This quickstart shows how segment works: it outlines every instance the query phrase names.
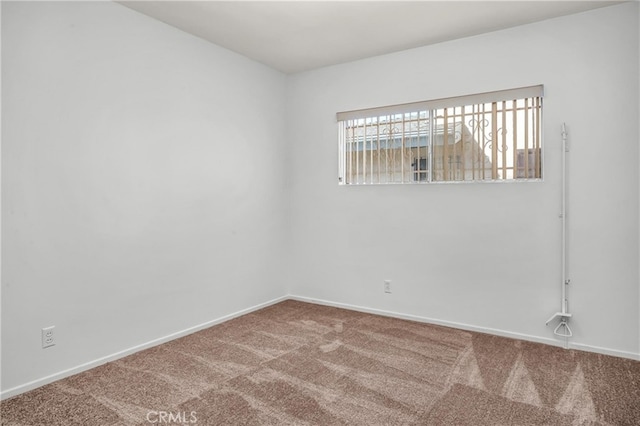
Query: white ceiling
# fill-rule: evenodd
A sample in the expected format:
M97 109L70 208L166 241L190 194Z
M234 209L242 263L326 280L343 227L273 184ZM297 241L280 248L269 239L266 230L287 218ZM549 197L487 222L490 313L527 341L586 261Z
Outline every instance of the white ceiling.
M619 1L346 1L149 1L118 1L125 6L286 73L292 73L379 55L516 26L620 3Z

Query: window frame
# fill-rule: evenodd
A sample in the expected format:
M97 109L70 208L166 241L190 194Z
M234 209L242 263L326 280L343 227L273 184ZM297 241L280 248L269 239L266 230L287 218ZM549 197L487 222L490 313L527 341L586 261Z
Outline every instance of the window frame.
M537 85L519 88L417 102L341 112L336 114L339 130L338 183L345 186L362 185L454 183L483 183L540 182L544 180L543 105L544 85ZM376 182L371 169L371 181L367 181L366 173L362 180L356 172L355 176L346 161L352 166L353 149L349 150L347 144L354 143L355 136L348 142L347 130L363 126L357 123L348 128L346 123L364 122L364 134L357 137L364 153L375 145L366 132L367 125L378 128L382 125L384 116L389 118L385 125L391 126L401 115L402 127L401 133L402 142L400 154L404 156L406 152L404 123L406 114L416 114L416 119L406 119L410 121L425 121L428 131L424 144L425 151L421 154L419 141L417 158L412 151L409 156L410 168L406 169L406 161L402 159L403 165L400 169L401 181L394 180L396 171L391 171L391 181L380 181L380 171ZM456 177L436 178L436 173L452 173L443 165L441 171L437 171L434 163L434 149L438 144L437 139L440 134L443 153L436 160L443 163L448 147L457 144L453 138L453 143L447 142L448 135L455 134L459 125L461 133L470 132L462 111L460 121L448 121L446 111L459 109L463 111L469 107L484 107L489 104L493 106L493 112L490 144L499 145L498 131L502 132L502 149L513 150L507 164L503 153L500 165L495 156L497 148L493 148L493 156L489 162L493 171L490 178L485 177L487 159L481 159L482 178L476 177L475 170L469 178L467 169L462 169L461 179L457 177L461 173L458 165L453 172ZM501 103L501 124L506 127L505 118L508 110L514 123L511 145L506 143L504 134L510 130L497 129L496 106ZM525 142L521 150L521 137L516 134L521 108L525 123L531 127L523 129ZM389 156L389 142L398 137L387 137L384 150L379 148L382 140L378 129L378 155L382 152ZM451 158L465 156L464 147L460 147L459 153L454 150ZM442 116L436 115L440 111L445 111L441 128L437 128ZM526 168L525 176L533 170L534 175L522 177L521 171ZM488 113L484 110L477 115L485 119ZM480 155L486 156L486 140ZM530 132L534 145L527 145ZM422 169L422 159L426 159L426 169ZM525 165L520 168L520 160L525 158ZM529 158L534 158L535 162L532 168ZM524 107L517 106L520 101L524 101ZM494 171L499 167L502 176ZM415 169L415 162L419 162L419 169ZM417 140L425 133L418 133ZM506 102L513 103L509 109ZM421 132L427 131L423 124ZM525 155L523 150L528 150L529 155ZM422 180L422 171L427 175ZM526 115L531 113L531 119ZM473 140L479 146L479 141ZM408 172L408 178L403 177Z

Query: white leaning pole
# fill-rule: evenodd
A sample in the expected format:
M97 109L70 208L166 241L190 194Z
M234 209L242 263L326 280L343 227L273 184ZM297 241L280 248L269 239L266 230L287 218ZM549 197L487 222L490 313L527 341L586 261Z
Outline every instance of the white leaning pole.
M568 150L566 126L563 122L562 127L562 152L561 156L562 170L561 207L560 217L561 221L561 276L561 311L555 313L546 321L546 325L559 318L559 323L554 330L555 335L565 338L565 348L568 348L568 338L573 335L568 323L572 315L568 310L567 288L571 281L567 277L566 257L567 253L566 232L566 192L567 187L566 176L566 154Z

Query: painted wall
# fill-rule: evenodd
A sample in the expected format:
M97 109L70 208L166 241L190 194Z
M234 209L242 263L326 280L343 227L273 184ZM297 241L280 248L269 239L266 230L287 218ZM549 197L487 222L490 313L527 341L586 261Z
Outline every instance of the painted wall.
M560 123L567 122L569 132L569 210L571 301L576 347L634 356L640 354L639 227L638 124L639 75L638 4L632 3L522 27L286 77L263 66L110 2L2 2L2 387L3 393L95 360L289 294L406 315L559 344L544 321L559 308L560 276ZM539 84L545 84L545 181L541 183L338 187L335 112L339 111ZM56 325L57 346L40 349L40 328ZM383 279L391 279L393 294L383 294Z
M285 75L111 2L2 2L2 391L6 390L286 295L285 285L280 275L286 220L282 213L285 197L283 158L284 142ZM41 350L40 328L55 324L57 346Z
M638 111L638 4L630 3L483 35L298 74L288 79L288 130L291 153L291 197L295 275L291 292L300 297L402 314L561 345L544 321L560 308L561 263L560 256L561 124L566 121L570 142L568 211L570 300L574 347L637 357L640 353L638 242ZM357 186L343 187L337 185L337 112L533 85L544 83L544 183ZM392 280L392 294L383 294L384 279Z

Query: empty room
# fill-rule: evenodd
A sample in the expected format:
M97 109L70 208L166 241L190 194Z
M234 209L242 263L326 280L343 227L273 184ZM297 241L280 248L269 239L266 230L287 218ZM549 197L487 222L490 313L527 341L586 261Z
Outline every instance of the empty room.
M639 425L640 414L640 3L625 1L1 1L1 281L0 424L10 426L63 425Z

